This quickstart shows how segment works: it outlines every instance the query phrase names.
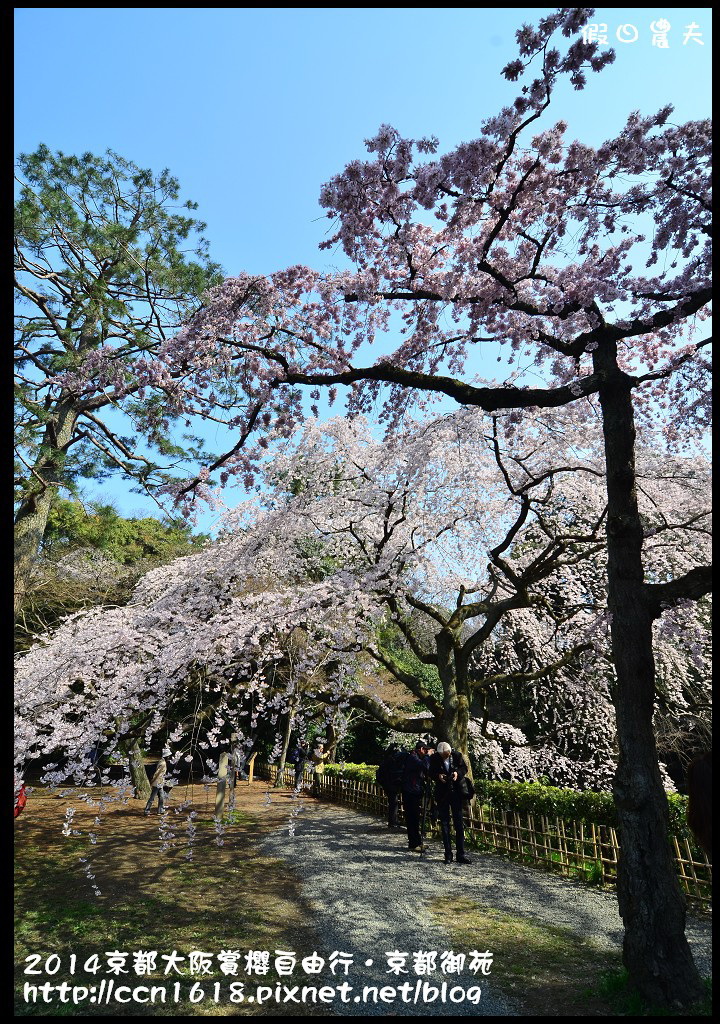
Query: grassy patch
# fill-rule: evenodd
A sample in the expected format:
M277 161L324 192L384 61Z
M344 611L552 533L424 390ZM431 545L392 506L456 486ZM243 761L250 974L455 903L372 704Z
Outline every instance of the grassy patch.
M615 953L564 928L531 921L486 907L466 899L438 899L432 906L433 914L451 934L458 947L473 949L480 940L482 949L490 949L494 958L490 976L493 986L522 1008L522 1016L711 1016L711 996L709 982L707 999L692 1011L677 1013L644 1007L639 997L631 991L619 952Z
M611 1015L640 1016L712 1016L712 979L704 979L706 994L702 1002L691 1010L679 1012L645 1005L639 995L631 987L627 970L621 969L603 972L597 986L597 994L607 1000Z
M277 821L245 809L234 812L225 832L225 846L216 846L212 817L200 807L191 861L187 860L188 848L184 814L175 817L176 846L163 854L159 849L157 816L143 817L140 803L106 813L94 846L85 839L63 838L59 831L65 805L34 798L31 815L16 829L16 1001L15 1016L202 1015L334 1015L328 1006L232 1003L228 995L231 982L243 982L247 994L258 984L273 986L280 980L272 968L275 950L296 950L299 959L318 946L310 909L303 902L298 881L290 864L259 854L257 838ZM76 1005L59 1002L55 993L52 1003L25 1001L24 984L62 983L93 989L114 976L115 985L165 987L167 1002L92 1004L89 998ZM250 950L270 951L270 973L247 976L245 954ZM211 974L189 975L187 955L193 950L213 954ZM223 974L215 957L221 950L241 952L237 976ZM135 973L134 951L157 951L156 967L145 976ZM107 952L126 951L128 974L108 975ZM183 974L165 973L166 961L161 958L175 950L186 959L180 963ZM78 858L86 856L101 895L95 896ZM189 993L194 981L206 992L203 1001L190 1002ZM89 814L79 807L74 824L88 827ZM174 982L181 982L179 1002L174 1001ZM40 975L26 975L27 966L38 968ZM39 963L25 958L40 955ZM61 968L52 975L56 961Z

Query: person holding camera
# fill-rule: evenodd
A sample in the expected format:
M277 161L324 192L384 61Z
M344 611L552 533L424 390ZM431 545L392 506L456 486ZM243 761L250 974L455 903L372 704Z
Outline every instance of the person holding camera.
M451 815L455 834L456 862L462 864L469 864L473 862L466 856L464 848L464 833L463 804L468 798L466 790L470 781L464 782L468 771L468 767L461 753L452 749L448 742L439 742L435 752L431 755L429 765L429 774L435 785L435 798L438 817L440 821L446 864L453 861L450 826Z

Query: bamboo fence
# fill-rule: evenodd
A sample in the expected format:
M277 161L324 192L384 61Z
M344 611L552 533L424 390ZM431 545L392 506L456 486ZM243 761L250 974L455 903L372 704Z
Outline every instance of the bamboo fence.
M489 849L522 861L599 884L615 884L620 845L615 827L509 810L499 810L474 799L466 808L466 841L480 849ZM316 776L306 769L303 783L318 798L350 806L356 810L380 817L387 817L387 798L382 788L371 782L345 779L324 773ZM711 904L712 864L704 853L691 846L688 840L670 836L681 887L689 899L704 906ZM277 767L256 764L255 775L276 783ZM290 787L294 784L294 769L285 768L283 782ZM427 822L426 833L439 834L438 822ZM404 812L399 806L398 820L404 824Z

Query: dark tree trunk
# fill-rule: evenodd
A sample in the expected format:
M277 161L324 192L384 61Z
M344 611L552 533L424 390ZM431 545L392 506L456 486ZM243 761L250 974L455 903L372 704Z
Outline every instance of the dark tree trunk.
M469 730L469 706L470 702L467 694L461 691L455 694L450 720L446 724L444 737L453 749L461 753L469 766L468 740Z
M44 538L50 509L57 492L57 485L61 481L65 452L70 442L77 419L76 411L71 402L61 402L45 430L40 455L33 469L33 476L15 517L14 576L14 617L16 621L23 606L30 584L33 569Z
M600 390L606 455L608 502L608 605L611 615L612 651L616 674L615 701L619 755L613 790L617 809L621 850L618 868L618 902L625 929L623 961L643 998L656 1005L689 1004L702 996L703 989L685 934L685 901L680 888L668 838L669 819L667 801L661 780L652 721L655 689L652 620L645 590L642 557L643 530L637 503L634 454L635 432L630 381L617 367L616 346L611 340L596 352L596 368L603 373L606 382Z
M15 529L14 562L14 617L16 621L24 605L30 588L34 565L43 540L49 513L56 489L48 487L37 492L24 502L18 514Z
M276 779L274 784L275 788L282 788L284 785L284 773L288 752L291 733L295 712L295 708L292 704L285 717L285 721L283 735L283 741Z
M333 720L327 723L325 732L326 734L326 740L325 749L328 754L328 762L334 762L336 758L336 749L338 741L338 734Z
M151 792L150 781L144 764L142 752L137 738L127 741L121 739L120 748L127 754L131 778L137 799L147 800Z
M468 746L468 731L470 712L470 694L467 682L467 669L466 660L461 657L457 649L456 637L451 630L442 630L436 637L436 648L438 659L438 670L443 689L443 698L444 715L437 734L438 740L448 742L454 750L459 751L469 765Z

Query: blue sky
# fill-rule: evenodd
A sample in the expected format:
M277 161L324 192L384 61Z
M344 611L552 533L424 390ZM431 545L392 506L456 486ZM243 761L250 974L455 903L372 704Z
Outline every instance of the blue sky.
M139 165L158 171L167 166L180 181L184 197L198 201L212 255L230 275L242 270L264 273L298 262L325 268L334 258L316 249L327 228L317 201L321 185L350 160L364 155L363 140L387 122L409 137L438 136L441 152L478 134L480 122L514 97L516 86L505 82L499 71L515 54L514 32L524 22L534 23L553 9L302 9L16 8L15 13L15 152L32 152L41 142L67 153L116 151ZM671 101L677 122L710 116L711 8L658 8L598 8L592 22L605 25L617 61L577 93L567 86L554 102L553 117L568 120L569 134L594 145L617 132L632 109L649 113ZM152 506L118 485L106 488L124 514L150 514ZM668 49L651 45L650 22L669 21ZM696 25L704 44L683 39L690 24ZM617 32L632 38L631 24L640 34L636 42L618 42Z

